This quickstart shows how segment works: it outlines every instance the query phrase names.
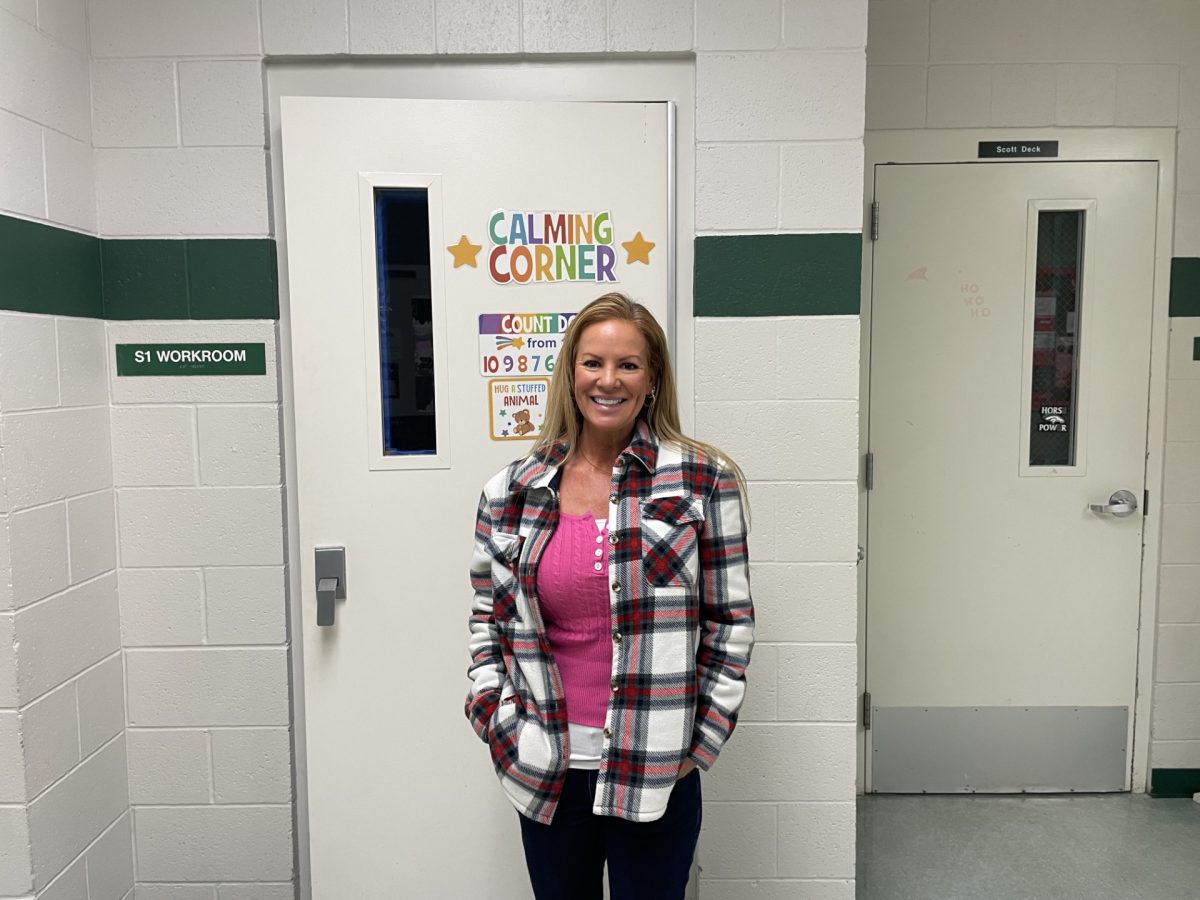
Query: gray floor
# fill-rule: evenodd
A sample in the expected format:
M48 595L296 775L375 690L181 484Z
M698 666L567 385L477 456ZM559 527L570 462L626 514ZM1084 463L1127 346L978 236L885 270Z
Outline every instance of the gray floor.
M1197 900L1200 896L1200 804L1188 799L1152 799L1141 794L1036 797L871 795L859 799L857 900L1103 900Z

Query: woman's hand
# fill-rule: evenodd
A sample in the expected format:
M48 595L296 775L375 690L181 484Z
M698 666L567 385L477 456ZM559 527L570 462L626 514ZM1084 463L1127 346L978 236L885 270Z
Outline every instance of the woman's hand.
M691 759L685 759L679 770L676 781L680 781L696 769L696 763Z

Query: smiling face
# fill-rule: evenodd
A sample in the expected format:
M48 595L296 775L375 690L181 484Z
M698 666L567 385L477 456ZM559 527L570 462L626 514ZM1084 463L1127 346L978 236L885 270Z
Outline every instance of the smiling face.
M592 431L592 437L600 437L607 442L625 440L632 431L637 417L654 385L649 366L647 342L634 324L629 321L614 319L591 324L580 334L574 368L574 399L582 415L584 432Z

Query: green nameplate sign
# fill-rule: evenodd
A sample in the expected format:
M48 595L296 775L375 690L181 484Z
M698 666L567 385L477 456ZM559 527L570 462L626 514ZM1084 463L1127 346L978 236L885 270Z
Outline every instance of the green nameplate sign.
M176 344L116 344L117 376L201 376L266 375L265 345L261 343L180 343Z

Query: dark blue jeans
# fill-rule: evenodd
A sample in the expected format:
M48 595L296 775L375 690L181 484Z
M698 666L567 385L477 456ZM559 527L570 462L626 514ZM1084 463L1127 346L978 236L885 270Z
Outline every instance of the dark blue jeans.
M525 856L536 900L603 900L603 869L607 860L611 900L683 900L701 824L702 802L699 771L694 771L674 785L665 814L654 822L634 822L614 817L593 815L592 809L598 776L597 771L569 770L560 802L551 824L544 825L519 815Z

